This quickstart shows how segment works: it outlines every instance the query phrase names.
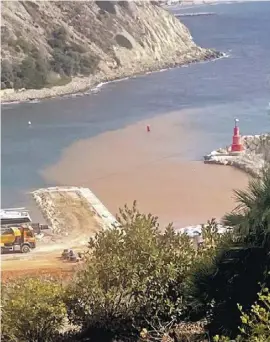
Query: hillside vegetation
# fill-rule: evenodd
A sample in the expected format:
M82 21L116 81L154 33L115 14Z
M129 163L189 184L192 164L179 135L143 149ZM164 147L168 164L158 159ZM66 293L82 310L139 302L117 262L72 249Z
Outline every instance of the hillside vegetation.
M2 70L1 85L2 89L14 88L18 89L23 88L36 89L69 83L75 76L84 77L95 76L96 82L130 75L167 66L172 66L206 59L219 55L215 51L199 48L193 41L187 28L168 12L160 7L157 2L109 1L54 1L3 1L1 5L2 9L1 35L2 43Z

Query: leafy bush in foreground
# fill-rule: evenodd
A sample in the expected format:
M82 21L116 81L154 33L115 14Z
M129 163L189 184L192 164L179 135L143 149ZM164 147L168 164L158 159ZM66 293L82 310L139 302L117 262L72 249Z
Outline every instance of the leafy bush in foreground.
M269 291L264 289L260 296L260 304L252 306L250 314L246 314L256 299L260 280L268 288L270 279L267 273L270 262L270 240L266 225L261 231L265 233L265 238L256 240L251 246L249 236L235 241L233 233L223 237L218 234L216 222L212 219L202 230L204 244L196 250L187 236L177 234L170 224L162 234L155 216L140 214L134 202L133 208L124 207L118 218L121 226L99 232L89 243L89 249L85 263L64 291L60 284L52 281L28 278L3 286L2 297L2 340L8 342L36 342L85 341L92 340L105 342L109 340L134 341L140 338L146 341L164 340L164 336L178 342L199 340L205 336L205 328L208 318L210 335L221 334L231 336L239 334L238 326L241 325L241 335L237 337L239 341L260 342L269 340ZM61 335L59 331L68 316L76 331L69 331ZM216 337L217 341L227 341L229 337ZM197 323L187 322L190 317ZM239 307L243 315L239 319Z
M258 302L252 305L250 311L244 314L242 306L238 305L241 315L241 326L239 327L240 333L235 340L238 342L263 342L270 341L270 293L268 288L263 288L258 294ZM215 342L229 342L230 338L222 336L215 336L214 339Z
M14 282L2 285L1 338L2 341L9 342L34 342L38 341L47 342L55 341L54 336L63 325L66 314L66 308L62 298L62 287L57 282L50 280L34 278L25 278Z
M234 338L238 332L238 327L241 322L237 306L238 302L246 311L254 301L259 290L258 282L266 280L264 274L267 267L267 251L261 248L236 244L227 250L222 251L214 260L213 265L202 265L202 267L197 269L193 277L193 291L194 308L199 307L201 310L199 319L207 315L209 320L208 328L211 336L218 334L224 334Z
M260 178L254 178L249 181L248 189L242 190L235 190L236 201L238 205L232 212L225 215L223 220L224 224L235 228L239 235L243 237L249 236L251 241L261 243L261 239L265 234L265 227L270 231L270 165L266 164L266 166L262 171Z
M200 312L199 319L207 314L210 322L208 326L211 335L220 334L228 335L232 337L236 336L238 332L238 327L241 322L237 306L238 302L246 312L256 299L259 288L259 283L264 283L268 288L270 285L270 278L268 274L270 266L270 170L267 166L263 171L261 179L251 180L247 191L236 191L239 205L233 212L225 217L225 222L232 225L235 229L234 242L226 248L221 251L217 251L216 255L210 263L202 264L196 269L191 283L193 294L193 308L199 308Z
M121 210L119 219L120 227L98 233L96 237L89 242L89 254L85 269L78 274L74 285L70 286L67 303L69 318L74 325L80 325L86 336L103 333L102 339L109 337L121 338L126 337L137 337L142 328L153 327L158 324L179 319L182 315L185 307L183 296L186 276L193 260L195 252L187 236L176 234L170 224L166 229L165 234L160 233L156 216L140 214L135 204L132 209L125 208Z

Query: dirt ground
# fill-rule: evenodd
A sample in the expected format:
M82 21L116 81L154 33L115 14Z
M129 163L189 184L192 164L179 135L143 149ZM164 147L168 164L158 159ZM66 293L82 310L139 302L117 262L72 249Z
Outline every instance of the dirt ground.
M76 251L84 252L87 248L87 244L90 237L94 235L100 228L94 214L89 209L89 204L75 192L45 192L43 196L44 200L43 213L47 214L47 218L52 218L51 222L57 228L57 232L49 231L51 232L44 231L41 240L37 240L37 247L28 254L14 253L10 253L1 255L1 267L2 281L4 282L24 276L51 276L64 279L72 278L75 271L81 266L81 262L75 263L62 260L61 255L63 249L72 249ZM54 211L52 215L48 215L50 211Z
M94 214L89 208L89 203L81 196L76 192L59 191L55 192L44 191L42 198L43 200L43 214L52 222L47 222L56 230L43 231L43 238L37 240L37 247L28 254L14 253L10 253L1 255L1 263L2 281L6 281L23 276L36 276L49 275L61 278L71 278L75 271L81 266L81 262L77 263L68 262L61 259L61 254L64 249L72 249L77 252L84 252L87 248L87 244L91 236L93 236L101 229Z
M12 279L18 278L24 276L51 276L56 277L62 279L70 279L76 271L82 266L82 262L77 263L75 262L70 262L62 260L61 257L62 250L58 250L48 253L37 253L33 252L26 255L18 254L10 254L1 256L1 270L2 282L10 281Z

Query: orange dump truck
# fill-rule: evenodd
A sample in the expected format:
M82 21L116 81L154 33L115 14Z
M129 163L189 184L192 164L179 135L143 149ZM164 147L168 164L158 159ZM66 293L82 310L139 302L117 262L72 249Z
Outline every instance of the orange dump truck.
M36 247L36 240L34 232L32 228L31 227L15 226L14 227L10 226L8 227L1 227L0 243L1 247L1 253L5 252L6 251L18 251L23 253L27 253L29 252Z

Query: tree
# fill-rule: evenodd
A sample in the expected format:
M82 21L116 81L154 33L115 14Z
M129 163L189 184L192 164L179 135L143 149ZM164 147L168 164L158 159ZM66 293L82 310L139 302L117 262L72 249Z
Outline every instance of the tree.
M58 283L52 280L33 278L24 278L17 281L2 285L2 310L1 315L2 341L13 342L51 342L55 341L55 335L62 326L66 315L66 310L65 305L62 299L63 291L62 286Z
M253 240L258 240L265 234L264 227L268 231L270 231L270 166L267 165L263 170L260 178L254 178L250 180L247 190L236 190L235 193L238 206L230 213L225 215L223 220L224 224L235 228L235 231L239 233L239 235L245 237L248 235Z
M16 77L22 81L18 83L26 88L35 89L43 88L46 83L48 71L48 64L46 59L42 56L40 52L33 50L32 55L27 56L16 69Z
M191 300L193 308L196 309L200 316L207 314L210 322L208 326L211 335L220 334L226 334L231 337L235 337L238 331L238 326L241 322L238 313L237 302L247 311L254 301L259 290L258 282L265 282L267 286L270 286L268 273L270 265L270 176L269 167L263 170L261 179L254 179L250 181L248 190L236 192L238 200L240 204L233 212L225 217L224 221L226 224L234 227L234 233L230 244L221 249L217 249L216 254L213 258L212 262L201 263L194 272L192 279L192 288Z
M6 60L3 60L1 64L1 81L3 88L12 88L13 86L14 80L14 76L12 64Z
M53 58L51 62L52 69L56 72L61 74L65 74L67 76L72 76L76 74L78 72L79 68L79 55L78 53L70 52L66 52L61 50L57 48L55 48L52 54Z
M52 37L48 39L48 43L53 49L57 48L62 50L66 45L67 36L67 32L63 26L62 26L52 31Z
M98 233L89 243L89 253L85 268L78 275L74 284L70 287L67 302L69 317L73 324L81 326L86 335L103 332L102 341L106 338L138 337L142 328L152 327L160 323L173 321L178 319L182 316L185 303L183 296L184 283L194 257L195 252L188 237L184 235L176 234L171 225L167 227L164 234L160 232L157 218L151 215L144 215L140 213L135 204L131 210L126 205L118 218L121 226Z

